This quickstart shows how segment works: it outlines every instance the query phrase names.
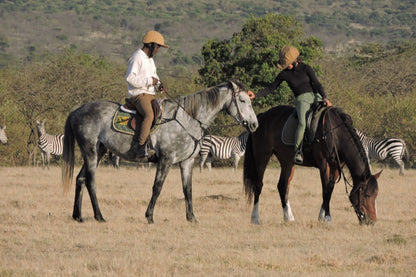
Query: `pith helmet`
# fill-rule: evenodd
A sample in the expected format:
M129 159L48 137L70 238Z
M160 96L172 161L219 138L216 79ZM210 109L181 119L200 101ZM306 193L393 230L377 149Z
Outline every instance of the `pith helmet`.
M143 38L142 42L147 44L148 43L155 43L161 46L161 47L168 48L169 46L164 44L164 39L162 35L159 32L155 31L152 30L152 31L147 32L145 36Z
M291 64L299 57L300 53L298 49L292 46L286 45L282 47L282 48L279 55L279 60L277 65L280 69L284 70L285 69Z

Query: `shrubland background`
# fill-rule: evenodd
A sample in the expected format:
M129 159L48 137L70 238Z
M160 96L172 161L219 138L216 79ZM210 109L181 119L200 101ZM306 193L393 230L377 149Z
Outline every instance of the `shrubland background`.
M35 120L46 119L46 131L51 134L62 133L66 116L73 107L89 101L102 99L123 102L126 95L125 75L127 58L141 45L141 38L147 30L154 29L161 32L170 48L159 52L156 58L159 74L172 96L186 95L233 77L241 80L256 92L273 79L279 71L275 67L278 51L282 44L291 43L300 48L305 60L315 68L331 102L351 115L356 127L375 137L399 137L405 140L410 151L410 166L414 165L416 134L416 100L415 95L416 71L416 8L415 1L261 1L131 1L0 1L0 118L0 125L7 125L8 146L0 145L0 165L14 166L38 163ZM274 96L253 101L257 114L277 104L294 104L288 87L282 86ZM240 127L226 128L212 126L208 132L223 135L236 135L242 131ZM231 123L230 117L221 114L215 125L219 126Z

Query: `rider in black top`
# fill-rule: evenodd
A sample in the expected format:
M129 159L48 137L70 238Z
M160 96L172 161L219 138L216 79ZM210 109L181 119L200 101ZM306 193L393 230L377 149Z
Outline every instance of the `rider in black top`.
M256 94L256 97L262 97L272 92L284 81L286 81L294 94L296 98L296 106L299 122L296 132L295 145L295 163L299 164L303 164L303 156L301 150L301 146L306 126L306 114L311 107L313 103L320 101L324 101L327 106L331 106L332 104L327 98L323 87L316 77L316 76L312 68L308 65L303 63L299 56L299 51L296 47L285 45L280 51L278 67L283 70L279 73L274 82L267 87Z

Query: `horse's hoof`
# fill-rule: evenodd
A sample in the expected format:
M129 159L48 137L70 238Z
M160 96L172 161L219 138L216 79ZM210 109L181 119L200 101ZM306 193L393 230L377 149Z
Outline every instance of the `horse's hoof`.
M73 217L73 221L74 220L80 223L83 223L84 221L82 217Z
M153 155L149 155L148 160L148 162L154 163L158 163L159 161L158 157L154 154Z
M106 221L102 216L100 217L95 217L96 221L101 222L106 222Z
M260 221L257 219L253 219L252 218L251 223L255 225L260 225Z
M187 221L193 223L198 223L198 222L196 218L192 216L192 217L187 218Z
M331 216L327 216L329 215L323 217L319 217L319 221L324 222L331 222L332 220Z
M147 217L148 224L154 224L154 221L152 217Z

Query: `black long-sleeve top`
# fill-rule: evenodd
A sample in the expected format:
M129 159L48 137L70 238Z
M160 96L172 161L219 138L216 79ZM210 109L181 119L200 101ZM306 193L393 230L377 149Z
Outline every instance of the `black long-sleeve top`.
M325 100L326 95L323 87L317 78L312 68L308 65L300 62L297 66L290 70L286 69L280 72L273 83L272 83L266 88L257 93L256 97L261 97L266 95L272 92L284 81L286 81L294 94L295 97L307 92L312 92L319 93Z

